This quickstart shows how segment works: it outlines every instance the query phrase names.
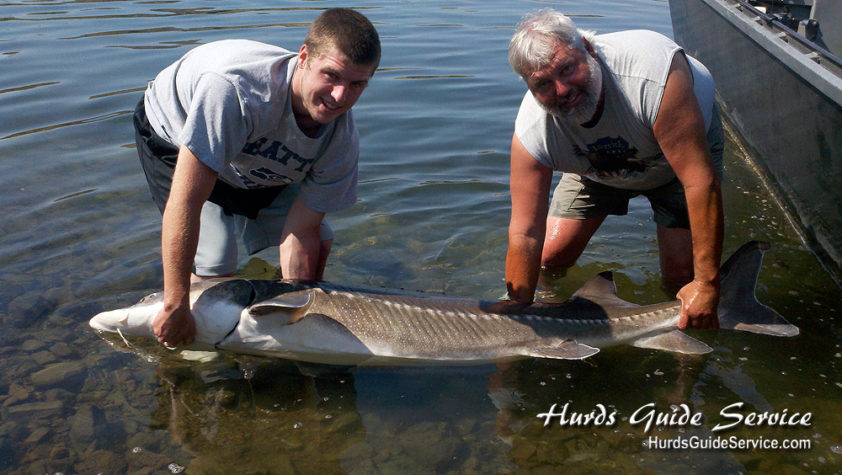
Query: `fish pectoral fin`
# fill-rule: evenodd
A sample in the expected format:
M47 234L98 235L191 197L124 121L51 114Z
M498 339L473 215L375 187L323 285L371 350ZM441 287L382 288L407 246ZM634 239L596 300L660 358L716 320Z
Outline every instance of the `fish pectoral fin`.
M529 347L525 355L534 357L575 360L583 359L598 353L600 349L583 344L577 342L573 340L564 340L557 344L543 346Z
M709 353L713 351L711 347L704 343L678 330L673 331L652 336L641 338L633 342L632 345L639 348L643 348L674 352L685 354L699 355Z
M797 326L785 322L783 323L749 323L739 322L734 325L732 329L743 331L772 336L789 337L797 336L800 332Z
M314 299L312 290L308 290L303 292L293 292L279 295L253 304L246 309L250 315L257 317L278 313L282 313L289 316L289 324L296 323L307 315L307 312Z

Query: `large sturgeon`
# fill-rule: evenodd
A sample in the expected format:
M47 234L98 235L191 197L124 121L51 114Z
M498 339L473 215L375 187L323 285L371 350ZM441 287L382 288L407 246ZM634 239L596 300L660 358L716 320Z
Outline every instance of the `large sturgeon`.
M191 306L197 330L193 344L185 349L215 349L317 363L345 365L463 365L505 361L528 357L567 359L582 359L597 353L599 348L628 342L635 346L691 354L703 354L713 350L707 345L676 329L681 306L678 301L642 306L619 299L610 271L592 278L567 301L557 304L535 303L513 313L497 302L396 291L346 288L330 284L270 280L220 279L192 285ZM766 243L750 242L740 248L722 267L722 289L719 310L720 328L740 330L775 336L796 336L800 331L772 309L756 301L755 287ZM90 320L90 326L99 331L154 338L151 322L162 307L162 296L158 292L127 308L100 313Z

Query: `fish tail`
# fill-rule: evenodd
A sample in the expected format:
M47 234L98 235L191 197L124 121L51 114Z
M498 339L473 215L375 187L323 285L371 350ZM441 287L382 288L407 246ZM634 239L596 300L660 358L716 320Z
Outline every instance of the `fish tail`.
M744 331L774 336L795 336L799 334L799 328L789 323L776 311L758 301L755 294L756 285L762 262L763 253L771 247L768 242L752 241L740 247L721 267L721 293L718 313L720 328Z

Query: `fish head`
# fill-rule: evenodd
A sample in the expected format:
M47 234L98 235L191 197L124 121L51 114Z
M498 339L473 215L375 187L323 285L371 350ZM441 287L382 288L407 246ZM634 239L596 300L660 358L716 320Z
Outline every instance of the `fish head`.
M152 330L152 321L163 307L163 299L161 293L155 293L143 298L133 306L101 312L90 319L89 324L95 330L113 333L119 332L127 336L135 336L154 337Z
M197 344L212 345L221 339L237 325L241 311L253 300L254 290L249 281L235 278L208 279L191 285L189 299L196 330L194 339ZM146 296L133 306L99 313L92 318L89 323L95 330L112 333L120 333L125 336L134 336L155 338L152 323L163 307L163 291Z

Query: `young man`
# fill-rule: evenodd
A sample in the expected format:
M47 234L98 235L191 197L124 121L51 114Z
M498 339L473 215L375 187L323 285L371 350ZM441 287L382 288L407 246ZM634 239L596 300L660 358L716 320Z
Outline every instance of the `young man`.
M152 325L161 343L171 346L191 341L195 328L188 301L190 283L204 278L231 275L237 267L237 235L241 236L250 254L279 243L281 275L287 279L321 280L332 241L332 232L324 219L325 214L351 206L356 200L359 136L350 110L364 91L380 60L380 41L374 26L362 15L350 9L329 9L314 20L298 54L270 45L244 40L225 40L199 46L162 71L149 86L134 115L138 151L153 198L163 214L162 243L165 306Z
M522 19L510 43L509 61L528 87L516 121L511 154L511 179L512 211L505 276L511 299L521 302L532 302L541 266L568 266L574 263L607 215L626 215L629 198L643 193L649 199L655 212L662 272L667 282L681 283L678 295L683 304L679 327L705 328L718 326L716 312L719 296L719 264L722 246L723 220L720 185L722 142L721 124L713 100L713 80L703 65L685 55L677 44L657 33L637 30L597 36L577 29L570 19L554 10L545 10ZM548 207L553 170L564 173Z

